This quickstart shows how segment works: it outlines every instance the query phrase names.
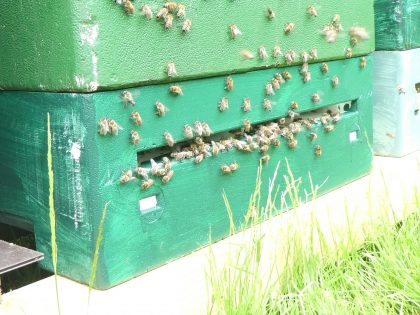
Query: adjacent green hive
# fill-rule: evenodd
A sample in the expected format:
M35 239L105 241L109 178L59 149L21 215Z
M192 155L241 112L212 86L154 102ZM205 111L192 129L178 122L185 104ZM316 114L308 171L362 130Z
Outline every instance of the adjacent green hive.
M375 0L375 19L376 41L376 50L406 50L420 47L420 0Z
M373 0L337 1L333 0L303 1L288 0L200 1L185 1L187 18L192 20L191 32L183 34L181 30L182 21L175 18L174 27L166 32L161 22L154 18L150 21L140 15L139 8L145 2L133 1L137 11L129 17L120 5L111 0L34 0L30 5L10 0L3 0L0 7L0 90L65 91L88 92L164 82L168 81L166 70L167 63L171 61L176 65L177 75L173 80L182 80L238 72L275 65L277 61L272 57L273 46L280 45L284 53L291 48L299 56L301 52L318 48L318 61L326 60L343 59L349 43L348 29L354 25L365 27L371 38L353 48L353 56L368 54L374 50ZM327 43L321 32L335 14L340 14L343 30L335 43ZM257 57L251 60L244 61L239 51L248 50L257 56L260 45L266 46L269 58L263 61ZM230 24L236 24L243 34L232 40L228 30ZM149 4L155 15L165 2L150 0ZM317 7L318 17L312 17L307 14L307 6L313 4ZM295 29L286 36L283 31L285 24L290 22L295 23ZM270 6L277 15L271 22L267 17L267 10ZM284 66L284 60L280 57L280 63Z
M281 190L285 189L283 175L287 175L286 158L296 179L301 179L300 194L302 198L310 191L309 172L314 184L322 185L318 193L324 193L368 173L371 165L372 111L371 89L372 75L371 60L368 56L366 69L359 68L360 58L329 62L329 74L322 74L319 64L311 64L312 80L305 85L301 80L298 67L287 68L293 77L272 97L273 111L263 110L264 85L275 74L276 68L234 75L235 87L231 93L224 90L225 77L219 77L183 82L184 95L177 97L168 94L168 84L137 88L130 91L136 96L137 106L126 108L120 98L121 91L102 92L90 94L31 92L0 92L0 111L3 121L0 127L0 174L0 212L29 220L34 223L37 249L45 253L44 267L51 269L47 160L47 112L51 113L58 252L58 269L60 274L85 283L89 282L90 270L99 225L104 205L111 200L104 228L95 288L105 289L120 283L207 244L210 228L215 241L227 236L229 232L229 221L222 197L223 190L228 196L237 225L243 221L250 195L253 191L260 156L259 152L243 153L233 150L206 159L198 166L191 160L171 163L176 175L164 186L157 177L149 190L141 191L139 179L122 186L119 181L121 172L137 166L137 158L146 150L163 146L162 133L169 130L178 142L184 140L181 132L184 124L198 120L207 122L217 133L241 127L244 117L255 123L271 120L285 115L293 99L299 103L302 112L342 102L353 102L352 108L344 113L332 132L327 134L319 124L308 130L304 129L297 137L299 143L295 149L289 149L285 140L279 148L270 148L271 160L264 166L262 176L262 201L267 194L268 178L272 177L277 164L281 162L277 178ZM113 118L124 128L117 135L99 136L97 122L103 118ZM156 195L157 205L149 211L139 211L139 200ZM241 165L236 173L222 176L220 169L221 164L237 162ZM165 117L156 117L154 106L156 99L160 99L170 109ZM229 93L230 108L222 113L216 108L220 98ZM138 110L143 116L143 125L137 128L130 119L132 109ZM131 130L137 130L143 138L137 147L130 143L129 136ZM244 97L250 97L253 107L249 113L244 113L240 107ZM319 158L313 153L316 144L322 145L323 154ZM310 100L313 93L321 95L321 101L316 105ZM336 88L332 88L331 79L336 74L341 82ZM312 131L318 132L318 139L312 143L307 135Z

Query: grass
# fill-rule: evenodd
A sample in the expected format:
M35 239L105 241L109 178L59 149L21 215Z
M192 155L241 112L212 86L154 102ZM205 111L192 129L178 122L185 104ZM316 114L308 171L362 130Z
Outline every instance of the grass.
M311 217L309 237L302 234L302 222L294 222L286 234L283 250L267 257L266 231L262 230L259 224L270 213L276 211L274 204L270 199L263 205L259 205L261 180L258 175L255 193L249 203L248 214L258 209L259 216L252 219L249 235L250 240L231 244L229 253L222 263L218 262L211 246L208 276L211 298L208 314L420 314L420 191L416 188L413 200L406 201L406 211L407 215L403 221L396 221L397 215L388 216L388 213L394 214L389 198L388 189L381 205L384 215L363 231L363 243L357 240L361 238L350 228L343 230L335 230L328 235L322 230L319 222ZM285 193L292 202L292 207L299 206L298 187L295 183L289 167L289 174ZM274 180L270 183L269 196L275 191ZM229 216L233 222L231 210L225 195ZM347 221L352 221L347 208ZM243 226L250 226L246 219Z

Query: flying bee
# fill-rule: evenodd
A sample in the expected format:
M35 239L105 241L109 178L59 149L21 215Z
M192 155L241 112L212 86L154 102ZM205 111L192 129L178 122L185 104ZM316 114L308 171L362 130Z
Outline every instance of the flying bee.
M160 9L156 16L157 19L165 19L169 12L168 9L164 7L165 8Z
M307 63L309 60L309 56L308 52L304 51L301 53L301 60L303 63Z
M335 75L332 79L332 87L335 88L339 85L339 78L336 76Z
M189 19L187 19L183 22L182 27L182 31L185 33L189 32L192 25L192 21Z
M314 93L312 96L312 100L315 104L316 103L320 102L321 99L319 94L318 93Z
M248 50L243 50L240 52L244 59L246 60L253 59L255 57L253 53L252 53Z
M315 155L319 157L320 156L322 155L322 151L321 144L320 146L319 144L315 146Z
M242 108L244 112L247 112L251 110L251 102L249 98L245 98L243 101Z
M316 9L313 5L309 5L307 8L307 13L312 16L315 17L317 17L318 13L317 15L317 11Z
M278 45L276 45L273 50L273 57L276 59L280 58L280 57L282 54L281 47Z
M193 129L190 125L186 124L184 127L184 128L183 132L185 137L189 139L192 139L194 136Z
M176 2L167 2L164 4L164 8L168 9L169 10L174 11L176 10L178 6Z
M267 83L265 87L265 93L267 96L274 95L275 95L275 93L272 83Z
M131 1L129 0L125 0L124 3L124 9L127 14L133 14L135 10L135 8Z
M151 20L153 17L153 13L150 7L151 6L145 5L144 4L141 8L141 12L143 16L144 15L148 20Z
M366 67L367 61L366 57L361 57L360 60L360 68L363 69Z
M221 170L222 174L228 174L232 173L232 171L229 165L224 164L222 165L221 166Z
M294 23L287 23L284 28L284 33L287 34L291 33L294 29L295 26Z
M328 64L324 63L323 62L321 66L321 70L324 74L327 73L328 73L329 69Z
M348 47L350 48L346 48L345 54L346 58L352 58L352 48Z
M291 110L295 110L299 109L299 106L297 102L293 101L292 100L290 108Z
M250 132L252 130L252 126L250 121L248 119L244 119L243 123L243 127L245 132Z
M288 147L292 149L296 148L296 147L298 143L297 139L293 138L291 139L289 139L288 146Z
M238 36L243 34L242 33L239 29L235 24L231 24L229 27L230 33L232 39L234 39Z
M196 164L200 164L203 160L204 158L204 154L200 154L196 156L194 160L195 165Z
M133 175L132 170L128 170L124 172L122 172L122 175L120 177L120 183L123 184L128 183L130 181L135 179L135 177L133 177Z
M168 77L172 77L176 75L177 73L175 65L173 62L169 62L167 65L167 73Z
M198 121L195 121L194 124L194 128L195 132L199 137L203 136L204 131L203 128L202 123Z
M175 95L182 95L183 93L181 86L177 85L172 85L171 87L170 85L169 92Z
M239 163L235 162L233 164L232 162L229 166L229 167L232 173L233 172L234 172L239 169L240 166Z
M110 134L118 135L119 130L122 129L114 120L110 119L108 119L108 123L109 131Z
M177 17L180 18L185 18L186 14L186 9L184 5L182 4L178 4Z
M264 60L268 58L268 55L265 47L264 46L260 46L258 51L259 55L259 58L262 60Z
M274 76L274 77L280 84L284 84L285 83L285 79L283 77L281 73L276 73Z
M135 125L141 126L143 122L142 118L139 112L135 111L133 111L131 115L132 120L137 124Z
M139 136L138 132L137 132L133 130L130 131L131 142L135 145L137 145L138 144L140 140L140 136Z
M173 15L169 13L165 16L164 21L165 22L164 25L165 29L167 30L171 28L172 28L173 24Z
M282 73L282 75L285 80L287 81L292 79L292 76L290 72L286 71Z
M309 54L312 60L317 59L318 57L318 52L316 48L312 48L309 52Z
M275 12L271 9L273 8L268 8L267 11L267 17L270 21L271 20L275 18Z
M266 154L264 155L260 158L260 160L263 164L264 163L268 162L270 160L270 156L267 154Z
M108 123L108 119L101 119L98 124L99 126L99 127L98 133L101 135L106 135L111 132L110 131Z
M334 129L334 125L326 125L324 128L325 131L328 132L332 132Z
M169 170L166 175L163 176L161 180L163 184L167 184L172 178L174 174L174 171L173 170Z
M271 111L272 109L272 103L269 99L265 98L263 102L263 108L268 111Z
M208 124L209 123L204 122L201 124L203 131L203 136L208 137L212 134L212 131Z
M349 36L350 34L351 38L355 38L357 42L358 42L369 39L369 35L365 28L363 27L354 26L349 29Z
M316 133L313 132L309 134L309 137L311 140L312 141L316 140L318 136Z
M306 83L310 81L311 79L311 74L309 71L303 74L303 82Z
M165 132L164 135L164 139L168 145L169 147L173 147L175 145L175 141L173 137L169 132Z
M234 81L232 77L230 76L229 75L226 79L226 81L225 90L230 91L234 88Z
M218 105L220 113L221 112L222 112L229 108L229 102L227 97L223 97L219 103Z
M121 96L122 100L125 102L125 106L126 108L128 103L135 107L136 103L132 94L132 93L127 90L125 90L126 91L123 91Z
M154 180L150 178L148 179L143 180L141 184L141 188L142 190L146 190L150 188L154 183Z
M156 111L156 115L161 117L165 115L168 110L168 108L162 103L158 101L155 103Z

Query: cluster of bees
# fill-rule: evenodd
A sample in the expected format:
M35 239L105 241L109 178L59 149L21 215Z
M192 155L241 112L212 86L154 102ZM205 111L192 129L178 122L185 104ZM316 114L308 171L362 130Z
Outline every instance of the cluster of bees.
M156 14L156 19L162 23L166 31L173 27L175 17L183 20L181 28L183 33L189 32L192 25L191 19L186 18L186 10L185 5L179 3L173 2L166 2L159 10ZM116 3L123 6L125 12L130 15L135 14L136 8L131 0L115 0ZM141 14L148 20L152 20L154 18L154 14L152 8L147 4L143 4L140 9Z

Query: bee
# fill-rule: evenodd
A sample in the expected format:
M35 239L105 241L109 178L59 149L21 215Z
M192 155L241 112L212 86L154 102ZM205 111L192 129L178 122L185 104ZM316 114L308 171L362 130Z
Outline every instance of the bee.
M335 24L340 22L341 18L342 17L338 14L335 14L332 19L332 23L336 23Z
M286 122L286 118L283 117L278 120L278 121L280 125L284 125Z
M321 70L324 74L328 73L329 69L328 64L324 63L323 62L321 66Z
M182 88L178 85L172 85L171 87L170 85L169 92L175 95L182 95L183 93Z
M332 121L333 123L337 123L341 120L340 113L336 112L338 113L335 113L332 117Z
M292 76L290 72L286 71L282 73L282 75L285 80L287 81L292 79Z
M167 73L168 77L172 77L176 75L177 75L177 73L175 65L173 62L169 62L167 65Z
M203 160L204 158L204 154L200 154L196 156L194 160L195 165L196 164L200 164Z
M321 99L319 94L318 93L314 93L312 96L312 100L315 104L316 103L320 102Z
M361 41L369 39L369 35L365 28L363 27L354 26L349 29L349 35L353 38L355 38L358 42Z
M157 19L165 19L169 12L168 9L164 7L165 8L160 9L156 16Z
M295 26L294 23L287 23L284 28L284 33L287 34L288 34L293 31Z
M212 134L212 131L208 124L205 122L204 121L201 125L203 130L203 136L208 137Z
M299 106L297 102L293 101L292 100L290 108L291 110L295 110L299 109Z
M270 21L271 20L275 18L275 12L271 9L273 8L268 8L267 11L267 17Z
M125 103L125 106L126 108L128 103L135 107L136 103L132 94L132 93L126 90L124 92L123 90L121 97Z
M156 176L161 177L165 176L167 172L166 169L162 168L158 168L160 169L156 169L154 173L152 174Z
M279 90L280 88L280 82L275 78L274 77L271 81L271 83L273 87L275 90Z
M165 24L164 25L166 30L170 29L171 27L172 29L173 23L173 15L169 13L165 16L164 20Z
M274 76L275 79L279 81L278 82L281 84L284 84L285 83L285 79L283 77L281 73L276 73Z
M131 141L134 145L137 145L138 144L140 140L140 136L139 136L138 132L137 132L133 130L132 129L130 133Z
M286 52L284 55L285 61L287 65L291 65L292 64L294 60L293 53L290 51Z
M146 190L150 188L154 183L154 180L149 178L150 179L147 179L143 180L141 184L141 188L142 190Z
M366 67L367 61L366 57L361 57L360 60L360 68L363 69Z
M264 46L260 46L258 51L259 55L259 58L262 60L264 60L268 58L268 55L265 47Z
M229 75L226 79L225 90L230 91L234 88L234 81L232 77L230 76Z
M229 167L232 173L233 172L234 172L239 169L240 166L239 163L235 162L233 164L232 162L229 166Z
M309 64L307 63L303 63L301 67L300 72L302 74L308 73L309 71Z
M211 142L212 154L213 156L217 156L219 154L219 150L220 150L219 146L216 142L212 141Z
M142 118L139 112L135 111L133 111L131 115L132 120L137 124L135 125L141 126L143 122Z
M348 47L350 48L346 48L346 50L345 54L346 58L352 58L352 48Z
M194 123L194 127L195 133L198 134L196 135L200 137L202 136L204 132L203 127L201 123L202 122L197 121L195 122Z
M98 134L99 133L101 135L108 135L106 134L110 133L108 122L108 120L106 119L101 119L98 124L99 126Z
M265 98L263 102L263 108L268 111L271 111L272 109L272 103L269 99Z
M312 141L316 140L318 136L316 133L313 132L309 134L309 137L311 140Z
M335 75L332 79L332 87L335 88L339 85L339 78L336 76Z
M281 47L277 45L276 45L273 50L273 57L277 59L281 57L280 56L282 55Z
M248 119L244 119L243 123L243 127L245 132L250 132L252 130L252 126L250 121Z
M184 127L184 128L183 132L185 137L189 139L192 139L194 136L193 128L189 125L187 123Z
M318 58L318 52L316 48L312 48L309 53L311 59L313 60Z
M149 20L151 20L153 17L153 13L151 9L148 5L144 5L141 7L141 11L142 15L143 15Z
M313 126L312 125L309 121L310 120L302 120L301 122L303 126L307 129L309 129Z
M155 103L156 111L156 115L161 117L165 115L168 110L168 108L162 103L158 101Z
M292 122L289 126L290 131L294 134L296 134L300 132L301 130L301 125L299 123L295 122L293 124Z
M229 165L224 164L221 166L221 170L222 174L228 174L232 173L232 171Z
M118 135L119 130L122 129L114 120L110 119L108 119L108 123L109 131L110 134Z
M135 170L136 174L144 179L148 179L149 177L149 170L145 168L139 167L138 166Z
M311 74L308 70L308 72L304 73L303 78L303 82L306 83L310 81L311 79Z
M160 166L154 159L150 159L151 169L152 176L153 175L157 175L158 171L159 173Z
M269 145L263 145L262 147L261 145L260 152L261 153L266 153L269 149L270 148Z
M296 148L296 147L298 143L297 139L293 138L291 139L290 139L288 143L288 147L292 149Z
M120 183L123 184L128 183L130 181L135 179L135 177L133 177L132 170L128 170L124 172L122 172L122 175L120 177Z
M309 54L305 51L301 53L301 60L303 63L307 63L309 60Z
M397 85L396 90L397 88L397 90L400 95L402 94L406 94L406 92L405 88L401 85Z
M229 108L229 102L227 97L223 97L219 103L218 105L220 113L221 112L222 112Z
M129 0L125 0L124 3L124 9L127 14L133 14L135 10L135 8L131 1Z
M331 117L328 113L324 113L326 114L322 114L324 115L320 117L320 120L323 125L329 124L328 123L331 121Z
M317 15L317 11L316 9L313 5L309 5L307 8L307 13L312 16L315 17L317 17L318 13Z
M277 137L278 136L275 136L270 139L270 143L275 147L276 147L280 146L281 142L280 141Z
M178 6L177 3L173 2L167 2L164 4L164 8L168 9L169 10L174 11L176 10Z
M166 171L167 173L170 169L171 171L171 168L170 161L168 157L164 157L163 156L162 161L164 168Z
M253 59L255 56L248 50L243 50L240 52L244 59L246 60Z
M169 170L166 175L163 176L161 180L163 184L167 184L172 178L174 174L174 171L173 170Z
M175 145L175 141L173 137L169 132L165 132L164 135L164 139L168 145L169 147L173 147Z
M274 89L272 83L267 83L265 87L265 93L267 96L274 95L275 95Z
M355 47L359 42L357 38L355 37L351 37L350 40L350 45L353 47Z
M263 163L265 163L269 161L270 160L270 156L267 154L266 154L260 158L260 161Z
M245 98L243 101L242 107L244 112L247 112L251 110L251 102L249 98Z
M322 151L321 144L320 146L319 144L315 146L315 155L319 157L320 156L322 155Z
M329 25L327 26L325 26L322 32L322 33L325 37L326 42L328 43L332 43L336 41L338 36L338 34L337 30L336 30Z
M334 129L334 125L326 125L324 128L325 131L328 132L332 132Z
M186 9L184 5L182 4L178 4L177 17L180 18L185 18L186 14Z
M232 40L233 38L234 40L237 36L242 35L242 33L239 29L235 24L231 24L229 27L230 32Z
M182 27L182 31L185 33L189 32L192 24L192 21L190 19L186 19L183 23Z

